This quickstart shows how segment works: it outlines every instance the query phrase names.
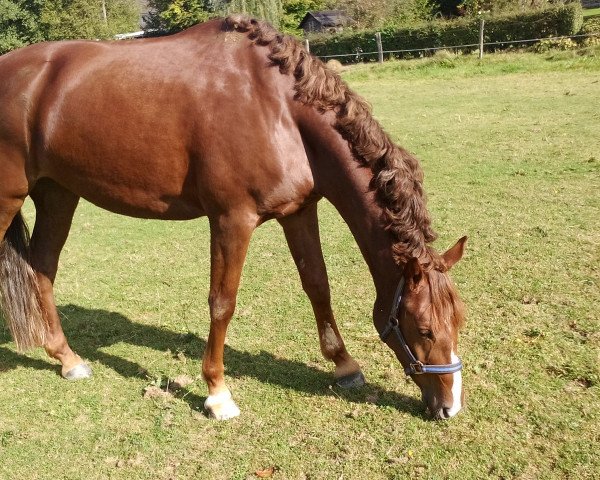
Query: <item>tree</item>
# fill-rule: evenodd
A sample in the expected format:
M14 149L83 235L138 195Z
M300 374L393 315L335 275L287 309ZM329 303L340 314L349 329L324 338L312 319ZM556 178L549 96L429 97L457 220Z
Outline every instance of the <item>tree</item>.
M29 44L45 40L57 40L77 38L95 39L100 38L109 38L118 33L124 33L139 29L139 8L137 0L0 0L0 54ZM106 19L103 14L103 5L106 11Z
M282 0L231 0L223 2L220 13L228 14L231 13L245 13L267 21L279 29L282 15Z
M149 28L162 31L173 32L182 30L194 24L208 19L213 9L213 3L209 0L177 0L173 1L165 0L150 0L148 4L150 8L150 13L146 19L147 24Z
M380 27L388 25L404 25L421 21L431 18L433 6L430 0L331 0L327 3L329 8L343 10L353 19L357 28L371 28Z
M147 19L148 26L162 31L175 32L212 17L223 16L232 13L245 13L270 22L277 27L281 24L282 6L281 0L150 0L149 5L151 12Z
M421 22L432 18L433 10L433 5L431 0L396 0L391 2L392 10L389 19L386 23L396 25L407 25Z
M134 0L49 0L45 2L40 14L40 25L44 38L50 40L85 38L92 39L113 37L116 33L124 33L139 30L139 4ZM104 10L107 14L104 19Z
M13 49L21 47L30 43L43 40L39 30L38 20L41 7L43 2L39 1L7 0L0 0L0 55Z
M480 12L491 12L496 13L505 11L526 10L547 7L553 4L561 4L568 3L572 0L433 0L432 3L435 4L435 9L447 17L461 15L476 15Z

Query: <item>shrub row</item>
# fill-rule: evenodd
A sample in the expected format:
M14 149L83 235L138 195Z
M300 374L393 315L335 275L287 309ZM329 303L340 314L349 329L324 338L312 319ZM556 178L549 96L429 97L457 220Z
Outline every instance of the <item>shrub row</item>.
M491 17L485 19L484 42L503 42L559 36L568 36L577 34L582 25L583 19L581 6L578 2L524 13ZM384 51L422 49L478 44L480 22L478 18L470 18L451 21L434 21L415 26L399 28L380 29ZM331 36L315 36L310 39L310 52L320 57L348 54L354 54L350 57L340 57L339 60L346 63L372 60L376 58L376 54L365 55L364 52L377 52L375 29L356 32L347 32ZM395 58L418 56L420 52L392 53ZM510 45L499 43L494 49L506 48Z
M600 16L593 17L589 17L585 19L582 27L580 33L585 34L600 33Z

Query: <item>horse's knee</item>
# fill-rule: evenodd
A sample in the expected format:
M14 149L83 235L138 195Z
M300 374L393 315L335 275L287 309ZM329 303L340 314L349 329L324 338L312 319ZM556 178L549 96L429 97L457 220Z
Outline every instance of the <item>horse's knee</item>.
M209 297L210 317L212 323L228 323L235 311L235 299L227 296L210 295Z

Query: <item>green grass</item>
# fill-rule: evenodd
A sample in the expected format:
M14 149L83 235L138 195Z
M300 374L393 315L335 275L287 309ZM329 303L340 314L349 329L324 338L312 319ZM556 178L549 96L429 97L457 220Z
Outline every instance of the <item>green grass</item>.
M584 17L588 17L599 16L600 14L600 8L592 8L590 9L584 9L583 11L583 15Z
M77 210L71 235L62 255L56 293L67 334L74 348L91 362L95 376L89 381L71 384L58 377L59 368L40 351L18 356L5 330L0 333L0 479L197 479L254 478L255 471L277 465L276 479L520 478L597 479L600 411L599 338L598 306L600 281L600 104L600 58L592 50L586 55L568 53L493 55L480 62L468 56L355 67L344 74L348 82L373 103L375 114L394 138L422 158L431 212L440 237L436 244L441 250L466 233L470 238L465 258L452 272L470 312L459 344L469 408L451 421L440 423L426 420L416 387L405 379L391 352L378 341L370 317L374 294L369 273L345 224L328 203L320 206L323 245L331 279L334 307L348 348L363 366L369 385L350 394L331 387L331 366L321 358L312 315L277 223L267 223L256 232L246 263L237 311L228 335L226 362L228 381L243 412L241 417L225 424L208 420L199 412L207 390L199 376L200 358L208 330L209 233L206 219L181 223L138 220L111 215L84 202ZM197 380L174 396L144 399L144 388L185 373Z

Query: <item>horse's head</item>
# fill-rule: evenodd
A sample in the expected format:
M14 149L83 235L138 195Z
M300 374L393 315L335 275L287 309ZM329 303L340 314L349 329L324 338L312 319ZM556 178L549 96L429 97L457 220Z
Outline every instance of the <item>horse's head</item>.
M410 260L406 265L397 290L389 320L386 326L380 333L381 337L392 349L404 367L406 373L412 377L421 390L423 399L430 414L437 419L447 419L457 414L464 405L464 395L461 372L462 364L457 355L458 330L464 320L464 309L457 292L446 271L462 258L466 237L462 237L455 245L442 255L439 264L433 268L425 268L415 259Z

